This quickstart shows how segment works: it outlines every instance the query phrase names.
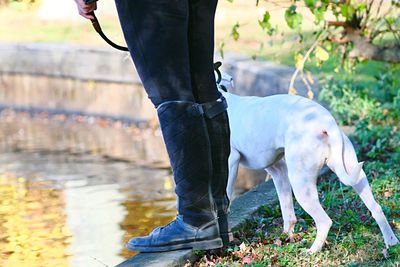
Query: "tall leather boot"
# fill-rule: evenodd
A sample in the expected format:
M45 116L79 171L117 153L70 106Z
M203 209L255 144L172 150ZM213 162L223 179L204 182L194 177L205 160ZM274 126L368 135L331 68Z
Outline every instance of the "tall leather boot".
M229 199L226 191L228 180L228 159L230 152L230 132L228 116L226 110L224 112L211 119L206 119L207 127L211 145L211 150L213 166L213 172L211 185L213 198L216 204L218 220L220 230L220 234L225 248L233 238L228 222Z
M212 193L216 206L220 233L225 248L233 238L228 222L229 200L226 190L228 179L228 172L229 168L228 164L228 160L230 152L230 132L228 115L226 110L227 106L226 101L222 96L216 101L210 102L202 104L205 115L208 133L210 139L212 164L213 164L211 185Z
M223 245L219 234L219 228L215 206L212 196L211 189L212 165L209 139L206 122L200 105L187 101L169 101L161 104L157 109L160 124L166 146L170 159L175 181L178 204L178 214L176 220L163 227L156 228L149 236L133 238L127 244L128 249L144 252L156 252L190 248L204 250L219 248Z

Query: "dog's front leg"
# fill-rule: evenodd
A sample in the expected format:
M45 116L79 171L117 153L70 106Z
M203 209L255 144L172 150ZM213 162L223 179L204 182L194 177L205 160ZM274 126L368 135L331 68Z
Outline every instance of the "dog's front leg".
M297 221L293 205L293 195L292 190L288 176L287 171L287 167L284 159L282 159L265 169L272 176L273 180L278 196L283 219L284 223L283 232L288 234L289 237L292 238L294 230L294 227Z
M370 187L367 179L364 172L362 171L361 175L364 176L357 185L353 186L354 190L355 190L372 214L373 217L376 221L383 235L386 247L392 246L400 243L398 239L397 239L386 218L384 214L380 205L376 202L374 198Z
M239 151L232 147L231 146L231 151L228 162L229 164L229 172L227 190L227 195L231 201L233 197L233 193L235 182L237 178L238 169L240 161L240 156L241 158Z

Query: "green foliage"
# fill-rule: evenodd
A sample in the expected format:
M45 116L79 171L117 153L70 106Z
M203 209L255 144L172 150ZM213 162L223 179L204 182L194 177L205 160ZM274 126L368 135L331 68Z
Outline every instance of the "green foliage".
M393 161L397 166L400 161L400 127L399 129L400 121L400 93L390 102L387 102L379 106L370 113L368 117L361 119L356 126L356 130L354 134L354 139L359 145L358 150L360 155L366 160Z
M0 7L4 6L9 7L17 11L25 11L33 7L37 7L40 2L41 1L29 0L0 0Z
M231 34L232 38L236 41L239 39L240 35L238 30L240 27L240 25L238 21L232 28L232 30Z
M375 75L376 82L376 89L372 92L371 92L373 96L377 98L379 101L384 103L388 102L392 102L399 97L400 87L400 65L396 66L390 67L383 69L385 70Z
M335 80L330 78L323 84L319 95L319 99L324 102L329 102L329 107L333 114L340 124L348 125L352 125L359 120L365 118L381 105L375 100L370 98L366 93L363 86L359 86L353 80Z
M285 19L287 23L287 24L290 28L295 30L298 32L300 32L302 24L303 17L301 14L297 13L296 9L297 9L296 5L291 5L285 12Z
M304 9L311 13L313 17L306 17L314 21L315 27L313 28L314 40L316 40L321 32L325 33L323 38L319 40L319 45L335 46L335 49L331 51L332 55L340 56L342 60L340 63L344 65L348 61L355 63L365 60L377 60L387 62L400 62L400 57L396 56L400 50L400 17L399 19L400 5L397 1L384 1L378 0L356 1L298 0L290 1L270 1L264 0L266 8L262 18L257 20L259 25L268 36L284 33L278 31L278 27L272 23L272 17L277 6L284 9L284 18L288 27L296 32L298 36L297 40L299 44L297 47L301 49L301 45L304 41L303 16L308 16ZM238 29L239 23L237 23L233 26L231 35L236 42L239 38ZM262 1L256 0L256 6L262 5ZM294 52L298 53L299 49ZM321 61L319 66L322 66Z
M261 28L269 35L271 35L275 33L276 32L276 28L271 26L273 25L270 22L271 15L270 14L268 11L266 11L263 16L263 19L258 21Z
M367 121L370 123L392 125L399 121L400 117L399 111L400 109L400 66L395 66L387 65L374 75L372 80L364 81L358 81L353 77L358 76L354 72L347 76L342 76L342 80L334 79L330 77L323 81L319 97L320 101L327 103L334 116L340 124L349 125L353 125L361 121Z
M39 2L40 1L30 0L0 0L0 6L3 5L11 4L16 3L27 4L31 4Z

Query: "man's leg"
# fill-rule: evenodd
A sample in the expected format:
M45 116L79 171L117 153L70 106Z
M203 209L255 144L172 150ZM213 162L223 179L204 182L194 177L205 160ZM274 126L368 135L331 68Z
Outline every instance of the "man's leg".
M163 251L186 248L205 249L217 248L222 246L210 186L212 167L210 152L210 143L205 120L196 103L192 92L188 43L188 28L189 6L187 1L145 0L126 1L117 0L116 4L125 38L128 44L133 60L150 99L157 108L158 115L162 131L173 170L178 201L178 215L176 220L164 227L155 229L149 236L130 239L128 243L129 249L147 252Z
M230 152L230 133L228 116L223 103L216 101L222 97L217 89L215 80L213 59L214 53L214 17L218 0L189 0L190 9L189 18L189 47L190 65L193 93L198 103L206 103L205 106L209 106L211 110L215 110L211 116L206 116L207 127L210 140L213 169L213 175L211 184L213 197L217 205L217 209L219 221L220 232L225 246L232 239L227 218L229 204L229 200L226 191L228 179L228 159Z

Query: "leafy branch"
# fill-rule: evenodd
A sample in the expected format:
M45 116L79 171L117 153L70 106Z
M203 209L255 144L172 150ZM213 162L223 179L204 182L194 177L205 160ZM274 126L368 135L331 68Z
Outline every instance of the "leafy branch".
M312 53L316 50L316 54L317 58L324 61L328 59L330 57L329 56L325 50L320 46L319 45L322 39L324 39L326 36L327 31L325 29L319 33L318 36L312 45L303 57L300 53L296 55L296 69L291 78L288 94L296 94L296 90L294 86L294 83L299 73L301 74L301 78L303 82L306 86L308 91L308 96L311 100L312 99L314 95L312 91L312 89L309 83L309 82L304 76L304 66L306 62L310 57ZM312 79L307 79L310 80Z

